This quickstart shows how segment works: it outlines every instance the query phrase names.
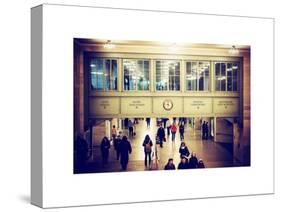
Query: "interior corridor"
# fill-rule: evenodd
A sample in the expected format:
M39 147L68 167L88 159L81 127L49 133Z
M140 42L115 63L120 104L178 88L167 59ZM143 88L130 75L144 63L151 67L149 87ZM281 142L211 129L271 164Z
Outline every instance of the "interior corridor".
M153 144L153 151L158 153L158 169L162 171L169 158L173 158L176 168L180 160L179 148L181 142L179 132L176 133L176 141L172 143L171 136L167 136L167 130L166 133L166 142L163 143L163 148L160 148L160 144L156 145L157 151L155 148L155 140L158 127L157 126L156 119L151 119L150 127L147 127L145 119L141 120L139 119L137 124L135 124L135 130L136 134L132 137L128 136L130 142L132 147L132 152L129 157L129 161L127 171L140 171L149 170L144 165L144 149L142 145L145 136L148 134L152 140ZM225 144L212 141L212 139L202 140L201 135L201 130L192 128L190 123L186 123L185 130L184 140L191 154L193 152L197 153L197 158L203 160L206 168L223 167L229 167L233 166L233 155L232 144ZM108 164L104 165L102 164L102 160L100 148L100 143L101 139L105 134L98 129L94 141L93 150L90 158L84 167L75 172L81 173L114 172L122 170L119 162L116 158L116 152L113 147L113 143L111 140L111 147L109 153L109 159ZM124 129L122 132L123 135L128 135L128 129ZM154 156L152 159L156 159Z

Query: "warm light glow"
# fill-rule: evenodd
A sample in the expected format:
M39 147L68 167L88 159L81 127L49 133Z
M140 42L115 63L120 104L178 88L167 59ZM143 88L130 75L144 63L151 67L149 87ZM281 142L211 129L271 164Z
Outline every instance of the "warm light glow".
M104 48L108 49L112 49L116 47L115 46L111 41L112 40L108 40L104 45Z
M226 80L226 77L225 76L221 76L221 77L216 78L219 80Z
M97 72L93 71L95 72L91 72L91 74L98 75L103 75L103 73L101 72Z
M239 54L239 50L233 45L231 49L229 49L229 53L233 55Z

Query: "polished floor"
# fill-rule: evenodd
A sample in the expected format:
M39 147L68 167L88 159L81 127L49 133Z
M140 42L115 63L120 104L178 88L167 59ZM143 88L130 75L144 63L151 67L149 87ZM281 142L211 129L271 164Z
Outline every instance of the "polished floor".
M143 171L148 170L163 169L169 158L173 158L176 168L180 160L178 149L179 151L180 141L179 133L176 134L176 141L172 142L169 136L161 149L159 145L155 145L155 137L157 129L155 122L151 121L151 127L147 128L145 121L140 120L138 124L135 125L136 133L135 137L129 137L132 148L132 152L130 156L127 171ZM202 140L200 130L195 130L187 125L185 131L185 138L184 140L190 152L196 152L198 159L203 159L206 168L227 167L239 166L239 164L233 164L232 144L225 144L214 142L211 140ZM119 161L116 158L116 153L112 145L110 149L109 161L106 165L102 164L100 149L99 145L95 145L91 156L85 166L76 170L75 173L86 173L109 172L115 172L122 171ZM154 157L152 169L149 169L144 166L144 151L142 145L144 138L148 133L153 140L154 144L154 152L156 146L158 154L158 160ZM127 129L122 132L127 135Z

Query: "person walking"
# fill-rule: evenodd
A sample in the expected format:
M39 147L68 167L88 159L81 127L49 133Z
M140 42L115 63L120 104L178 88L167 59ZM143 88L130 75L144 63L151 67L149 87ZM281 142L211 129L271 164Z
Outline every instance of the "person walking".
M161 123L157 131L157 138L159 141L161 149L163 146L163 142L165 138L165 131L162 125Z
M206 124L206 123L204 120L203 123L201 127L202 129L201 128L202 132L202 140L206 139L205 138Z
M178 165L178 169L188 169L189 168L188 159L187 157L183 156L182 158L181 156L181 161Z
M114 143L114 141L117 136L117 130L114 124L111 131L113 143Z
M147 128L150 128L150 118L148 116L146 119Z
M179 127L180 139L182 142L184 139L184 134L185 128L183 123L182 121Z
M109 139L106 136L102 139L100 147L102 156L102 161L103 165L107 164L108 162L109 155L110 143Z
M120 130L119 134L114 141L114 148L116 152L116 159L119 160L120 156L120 145L122 138L122 133Z
M196 156L196 153L194 152L193 151L189 160L189 167L192 168L197 168L198 166L198 160Z
M168 118L166 123L167 135L168 136L170 136L170 134L171 122L169 118Z
M86 141L83 137L82 134L78 133L79 134L75 135L74 150L74 160L77 167L77 168L81 168L82 167L86 164L88 153L88 146Z
M209 126L208 122L206 122L205 127L205 136L204 136L206 141L207 139L208 141L209 133L209 128L208 124Z
M145 157L144 161L145 167L150 167L151 165L151 158L152 148L153 144L151 139L150 139L149 135L146 135L144 140L143 143Z
M123 171L124 169L124 172L127 168L127 165L129 161L129 154L131 154L132 150L130 142L128 140L127 136L123 136L123 137L120 144L120 163Z
M186 142L181 142L181 144L179 150L180 155L181 159L183 157L189 157L190 153L185 143Z
M131 119L130 118L128 122L129 136L132 137L133 137L134 133L134 125Z
M175 170L175 164L174 166L173 160L174 159L170 158L164 168L164 170Z
M177 131L177 127L175 123L175 121L171 126L172 139L173 143L175 140L175 136Z

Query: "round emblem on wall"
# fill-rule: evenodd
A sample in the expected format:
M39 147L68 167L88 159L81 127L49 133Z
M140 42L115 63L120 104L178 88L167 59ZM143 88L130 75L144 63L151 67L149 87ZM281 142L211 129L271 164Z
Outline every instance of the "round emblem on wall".
M173 104L172 100L164 100L163 104L163 108L168 111L172 109L173 108Z

